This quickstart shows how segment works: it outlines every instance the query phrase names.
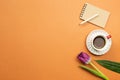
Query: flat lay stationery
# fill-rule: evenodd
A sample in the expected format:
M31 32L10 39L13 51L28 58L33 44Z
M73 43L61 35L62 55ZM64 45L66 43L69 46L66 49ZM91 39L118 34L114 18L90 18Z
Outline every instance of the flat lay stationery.
M97 7L89 3L85 3L82 10L80 15L80 19L85 20L86 22L86 20L91 23L103 28L104 28L106 24L110 14L111 13L103 9ZM97 14L98 15L96 18L96 16L92 18L91 17ZM81 22L81 24L82 24L82 23Z

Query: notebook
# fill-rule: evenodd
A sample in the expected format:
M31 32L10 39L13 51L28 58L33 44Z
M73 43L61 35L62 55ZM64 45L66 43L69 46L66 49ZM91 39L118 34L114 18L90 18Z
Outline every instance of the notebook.
M108 18L110 14L111 13L107 11L97 7L91 4L87 3L85 3L82 10L80 15L80 19L85 20L96 14L98 14L98 16L94 18L89 21L88 22L92 23L100 27L103 27L104 28L107 22Z

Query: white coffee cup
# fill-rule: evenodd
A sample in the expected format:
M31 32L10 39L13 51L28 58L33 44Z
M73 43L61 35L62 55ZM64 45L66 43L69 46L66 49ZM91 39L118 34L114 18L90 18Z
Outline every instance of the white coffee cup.
M107 45L107 40L112 37L108 37L111 35L106 36L102 35L98 35L96 36L92 39L92 46L95 50L100 51L102 51L106 49Z

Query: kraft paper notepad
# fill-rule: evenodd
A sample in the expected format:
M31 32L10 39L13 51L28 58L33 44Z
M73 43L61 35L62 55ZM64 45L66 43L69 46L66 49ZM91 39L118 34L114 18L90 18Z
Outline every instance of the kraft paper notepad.
M98 14L98 16L94 18L89 21L87 21L96 25L104 28L107 22L108 18L110 14L111 13L107 11L97 7L88 3L85 3L83 7L82 11L80 15L80 19L85 20L96 14Z

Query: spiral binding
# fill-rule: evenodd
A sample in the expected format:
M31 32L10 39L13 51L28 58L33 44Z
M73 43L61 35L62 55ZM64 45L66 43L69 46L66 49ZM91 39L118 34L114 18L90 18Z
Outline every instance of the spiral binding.
M80 16L80 18L82 18L86 8L87 4L88 3L85 3L82 9Z

